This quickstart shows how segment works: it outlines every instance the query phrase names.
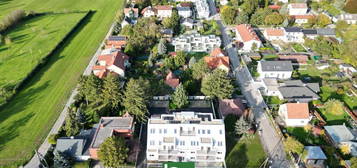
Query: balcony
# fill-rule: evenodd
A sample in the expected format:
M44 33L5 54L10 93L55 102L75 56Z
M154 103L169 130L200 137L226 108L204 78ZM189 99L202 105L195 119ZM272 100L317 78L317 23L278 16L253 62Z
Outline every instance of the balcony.
M216 155L217 151L213 150L197 150L197 154L200 155Z
M167 156L159 155L158 161L178 161L178 157L176 156Z
M181 136L195 136L196 135L195 131L185 131L181 130L180 133Z
M164 137L163 140L164 143L174 143L175 138L173 137Z
M179 153L177 150L160 150L158 151L159 155L175 155Z

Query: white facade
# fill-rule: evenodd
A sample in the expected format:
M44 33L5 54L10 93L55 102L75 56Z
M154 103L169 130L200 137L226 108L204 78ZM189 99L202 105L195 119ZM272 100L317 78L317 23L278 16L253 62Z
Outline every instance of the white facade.
M146 11L142 12L144 18L145 17L151 17L157 15L155 13L155 9L150 6L146 7L144 10Z
M220 0L220 5L223 5L221 6L226 5L228 4L228 0Z
M175 37L172 42L173 43L171 44L175 46L175 51L197 52L209 52L213 50L215 48L219 48L221 45L221 41L220 37L213 35L201 35L197 33L193 33L193 34L180 35L179 37Z
M286 32L285 30L285 37L282 39L286 40L283 42L289 42L300 43L304 43L304 36L303 32Z
M288 7L289 15L305 15L307 13L308 9L306 3L290 3L292 4L288 4Z
M168 10L164 10L160 9L160 11L158 8L157 13L157 17L161 18L170 17L171 17L172 13L172 9Z
M347 22L349 24L356 24L357 22L357 14L343 14L339 15L337 19L339 20L343 20Z
M288 112L287 105L285 104L281 104L279 108L279 112L278 112L279 114L285 122L286 126L297 127L302 127L308 124L310 120L310 117L306 118L302 119L304 118L298 119L292 119L288 118Z
M147 149L146 153L148 161L160 162L173 161L175 162L180 161L187 162L185 161L211 163L224 162L226 150L225 137L225 127L222 119L214 119L211 113L180 112L179 112L178 113L168 114L164 114L157 118L153 117L148 120L147 141Z
M240 24L242 25L238 25L236 29L236 40L241 43L239 47L239 51L245 52L249 52L252 51L252 48L255 44L256 48L257 49L258 49L262 46L262 42L261 41L255 32L251 25L245 24Z
M207 0L198 0L195 2L195 6L197 11L197 17L200 19L208 19L210 15L210 10Z
M178 15L184 18L188 18L192 16L192 11L190 7L176 7L177 11L178 11Z
M278 83L276 78L264 78L260 84L261 84L261 86L260 90L261 90L263 95L266 96L276 96L280 98L278 99L283 99L283 97L279 90L280 85L278 84L280 83Z
M292 74L292 70L286 71L267 71L263 70L261 61L259 61L258 63L257 70L258 74L259 72L259 78L271 78L286 79L290 79Z
M263 33L264 36L267 40L272 41L276 41L280 40L282 41L286 41L286 36L284 35L285 33L283 29L278 29L274 31L278 31L283 33L282 34L278 33L272 34L270 34L267 32L271 30L269 29L265 29Z

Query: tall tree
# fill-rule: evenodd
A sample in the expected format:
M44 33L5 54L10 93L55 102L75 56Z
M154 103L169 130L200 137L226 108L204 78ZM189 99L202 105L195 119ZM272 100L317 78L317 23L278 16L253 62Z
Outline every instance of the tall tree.
M174 57L175 66L178 67L182 66L186 64L186 53L183 51L179 51L175 54L177 55Z
M88 76L81 76L81 77L79 81L79 94L84 97L84 98L87 102L87 104L90 102L97 102L99 97L97 96L101 94L101 89L102 83L100 79L96 76L93 74L92 74Z
M139 84L139 80L132 79L131 78L127 84L124 95L123 106L125 107L125 111L134 116L139 120L144 121L142 120L146 120L146 114L148 113L147 104L149 99L148 95L147 90L140 82Z
M102 94L99 96L101 96L101 100L103 105L112 109L115 109L119 107L122 100L122 94L121 92L123 83L120 81L120 77L116 75L111 75L111 74L104 78L103 85Z
M68 109L67 116L65 122L64 129L65 127L66 136L74 136L79 134L81 128L81 124L80 123L77 119L77 108L73 107L69 107Z
M182 84L179 84L174 93L172 96L172 103L176 105L177 108L181 108L188 104L189 103L188 101L188 97L186 92Z
M221 8L221 12L220 12L223 19L224 23L229 25L234 24L235 18L237 16L237 12L236 9L230 6L226 6L228 5L224 6Z
M241 117L240 118L240 119L236 121L235 126L235 133L238 135L242 135L244 137L247 133L248 131L251 127L249 123L245 120L243 116Z
M274 25L276 26L282 24L284 21L284 17L278 13L276 12L275 12L271 14L266 16L265 19L265 24L270 25Z
M212 73L204 77L202 81L202 85L201 90L204 95L213 97L217 97L221 99L230 98L233 92L234 87L233 87L231 79L228 77L226 72L222 70L218 69L215 69Z
M301 154L302 153L304 149L304 145L300 142L294 138L290 136L289 136L284 140L283 145L284 143L284 148L286 152L290 152L298 154Z
M192 66L192 75L194 79L201 79L205 76L210 72L210 70L208 66L204 60L202 59L200 60Z
M249 23L249 17L247 13L243 11L241 12L240 12L236 18L236 24L245 24Z
M265 17L268 15L272 14L272 10L269 8L259 8L259 10L258 8L252 16L251 15L250 23L254 25L263 25L265 22Z
M54 151L54 157L53 159L54 163L53 167L56 168L70 168L72 167L71 162L68 157L66 157L63 153L56 151Z
M175 30L179 27L179 23L180 17L178 14L177 10L173 10L171 17L167 17L163 19L162 23L165 28L169 28Z
M126 145L123 137L113 136L108 138L100 145L100 148L98 154L99 160L107 167L111 167L115 168L119 167L124 163L128 156L128 152L129 150Z
M157 50L158 48L158 54L162 55L165 54L166 54L167 50L166 44L166 40L162 38L163 39L160 39L158 46Z

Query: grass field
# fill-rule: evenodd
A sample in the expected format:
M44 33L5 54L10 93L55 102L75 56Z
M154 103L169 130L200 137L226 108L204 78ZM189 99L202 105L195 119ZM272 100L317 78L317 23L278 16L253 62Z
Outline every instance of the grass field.
M73 10L93 10L95 11L85 22L73 36L65 42L64 46L52 55L44 67L39 70L24 86L14 97L11 101L1 108L0 113L0 167L16 167L25 163L32 157L33 152L43 141L57 118L72 90L75 86L79 77L88 63L91 57L99 46L100 42L104 37L114 19L117 11L123 6L123 0L78 0L74 1L70 0L9 0L0 2L0 17L12 10L17 8L21 8L33 10L37 12Z
M0 75L0 87L7 86L15 86L25 78L57 45L74 27L85 15L87 13L70 13L66 14L57 14L38 16L30 19L17 26L18 27L3 35L9 36L11 40L11 44L0 46Z
M226 157L226 164L228 168L255 168L259 167L266 157L258 135L255 135L253 139L247 140L240 140L234 147Z

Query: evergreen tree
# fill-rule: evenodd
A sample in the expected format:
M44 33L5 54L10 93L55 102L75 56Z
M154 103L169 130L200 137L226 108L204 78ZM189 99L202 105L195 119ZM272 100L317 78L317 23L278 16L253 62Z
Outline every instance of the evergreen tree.
M65 127L66 136L74 136L78 134L79 134L81 127L80 123L77 119L77 109L74 107L69 107L68 110L67 116L66 118L64 127Z
M146 114L148 113L147 104L149 99L148 96L147 90L139 81L131 78L127 84L124 95L123 106L125 107L125 111L132 115L136 117L137 119L142 121L146 119Z
M200 60L192 66L192 77L195 79L201 79L205 76L210 72L210 70L208 66L204 60L202 59Z
M174 93L172 96L172 103L176 105L177 108L181 108L188 104L189 103L188 101L188 97L186 92L182 84L179 84Z
M251 128L249 123L245 120L243 116L238 120L236 121L235 126L235 133L238 135L243 135L243 138L247 133L250 128Z
M122 94L121 92L123 83L120 81L120 77L115 75L111 75L110 73L110 75L105 78L104 77L102 93L100 96L103 98L101 100L103 105L112 109L115 109L119 107L122 100Z
M177 55L174 57L175 66L178 67L182 66L186 64L186 56L185 52L181 51L179 51L175 54Z
M92 74L88 76L81 76L79 83L79 94L84 97L88 105L90 101L91 102L95 103L97 102L99 97L97 96L101 94L101 89L102 83L100 79L96 76L93 74Z
M210 74L203 78L202 83L201 91L204 95L212 97L217 97L221 99L230 98L233 92L234 87L233 87L231 79L228 77L226 72L222 70L218 69L215 69L212 74Z
M54 163L53 167L56 168L70 168L72 167L71 164L70 160L65 155L61 153L56 150L54 152L54 157L53 159Z
M98 154L99 160L107 167L111 167L115 168L119 167L124 163L128 156L128 152L129 150L126 146L124 139L124 138L116 136L114 136L107 138L100 146L100 148Z
M167 50L166 44L166 40L164 39L160 39L158 46L158 54L161 55L166 54Z
M242 13L241 11L237 17L236 18L236 22L235 20L236 24L245 24L249 23L249 18L248 14L242 11Z

